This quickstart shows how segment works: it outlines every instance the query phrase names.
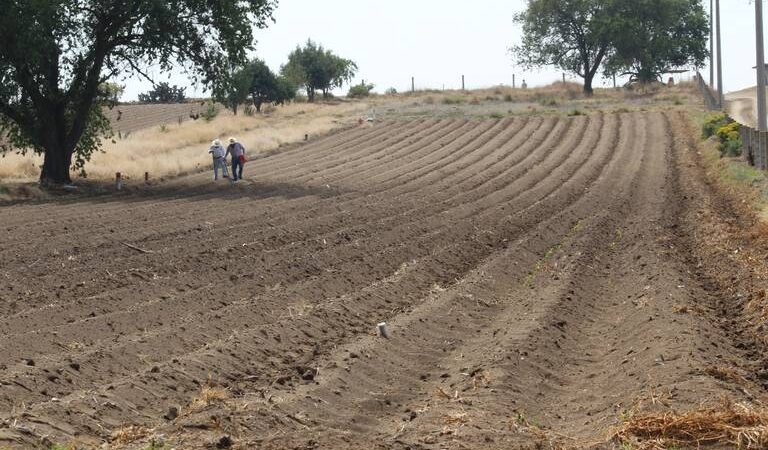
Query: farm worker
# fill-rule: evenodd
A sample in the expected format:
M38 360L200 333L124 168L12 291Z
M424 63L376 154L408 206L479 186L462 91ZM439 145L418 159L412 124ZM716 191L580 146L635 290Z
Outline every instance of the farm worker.
M218 173L220 167L222 172L223 177L228 178L228 173L226 161L226 149L222 146L220 141L217 139L212 142L211 146L208 152L212 155L213 159L214 175L214 181L218 181Z
M237 141L234 137L229 137L229 144L226 151L226 155L231 155L232 173L232 177L233 181L241 180L242 178L243 166L246 161L245 154L245 149L242 144Z

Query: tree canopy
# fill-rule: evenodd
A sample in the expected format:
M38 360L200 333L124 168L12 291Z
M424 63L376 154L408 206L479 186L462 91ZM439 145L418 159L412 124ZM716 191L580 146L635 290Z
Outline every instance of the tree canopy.
M520 64L525 67L552 65L565 71L574 73L584 79L584 92L590 96L593 91L592 82L611 46L611 31L610 22L612 0L528 0L528 6L525 11L516 16L515 21L523 26L523 42L512 49Z
M613 19L614 35L611 52L606 62L606 73L630 75L630 82L647 83L660 80L663 75L685 66L702 66L709 55L706 46L709 30L707 15L699 0L616 0L616 13Z
M211 86L233 64L245 60L246 52L253 44L252 26L265 27L276 5L276 0L223 0L215 1L183 0L107 1L85 0L52 0L48 1L0 1L0 78L0 132L10 139L2 146L3 152L13 148L44 154L41 182L65 183L70 181L69 167L81 168L100 145L100 139L109 131L109 124L102 112L103 95L99 88L106 81L132 74L146 75L143 69L153 62L163 71L183 69L205 86Z
M602 66L605 73L630 75L633 81L650 82L669 72L683 67L701 65L707 56L706 43L709 27L706 15L698 0L528 0L527 9L514 19L523 27L523 41L511 49L522 67L537 67L551 65L584 78L584 93L591 96L594 77Z
M289 54L288 63L283 66L281 71L283 75L297 85L301 86L306 90L309 101L314 101L317 91L322 92L323 97L327 98L333 88L342 87L344 82L349 82L355 75L357 71L357 66L353 61L339 57L331 51L326 49L310 40L308 40L304 47L299 46Z

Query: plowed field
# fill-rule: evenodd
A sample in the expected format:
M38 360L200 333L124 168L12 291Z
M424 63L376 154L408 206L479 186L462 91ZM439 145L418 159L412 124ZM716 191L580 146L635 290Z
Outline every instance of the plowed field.
M46 441L119 446L132 440L161 434L178 448L383 448L532 448L546 434L576 448L606 441L622 415L643 398L686 409L731 389L704 371L722 357L739 354L705 311L714 293L689 262L675 234L688 200L680 191L678 113L651 112L494 120L436 120L394 121L348 130L248 163L245 182L235 186L212 184L207 173L139 194L3 208L0 221L0 446L28 448ZM388 322L389 339L376 336L378 322Z

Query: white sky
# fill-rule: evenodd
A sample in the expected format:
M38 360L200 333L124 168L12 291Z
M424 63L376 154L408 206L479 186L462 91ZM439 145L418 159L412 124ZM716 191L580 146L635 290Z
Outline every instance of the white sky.
M470 2L455 0L393 0L383 1L361 0L281 0L275 14L276 23L267 29L255 31L257 41L255 55L263 59L276 72L285 61L290 51L310 38L341 56L355 61L360 69L355 82L363 81L376 84L376 91L381 92L390 87L402 91L410 89L410 78L414 75L417 88L451 89L460 88L462 74L466 76L467 88L477 88L512 83L512 74L516 73L518 86L523 78L532 86L546 84L561 79L561 73L551 68L528 72L516 67L506 49L520 41L520 28L513 23L513 15L525 8L525 0L477 0ZM754 5L751 0L721 0L724 84L726 92L755 85L755 38ZM158 81L169 80L173 84L188 86L187 96L203 96L202 90L191 86L184 74L163 74L150 70ZM126 81L126 92L122 100L135 100L138 94L152 88L148 82L136 79ZM609 85L609 80L597 80L595 85ZM567 75L568 79L580 81L575 75ZM702 0L708 12L710 1ZM705 80L709 78L708 69L704 69Z

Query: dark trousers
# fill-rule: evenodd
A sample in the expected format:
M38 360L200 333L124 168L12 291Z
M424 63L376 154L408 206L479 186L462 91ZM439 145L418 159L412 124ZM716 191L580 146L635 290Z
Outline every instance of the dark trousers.
M237 181L238 179L242 179L243 165L239 160L239 158L233 156L232 161L232 175L234 180Z

